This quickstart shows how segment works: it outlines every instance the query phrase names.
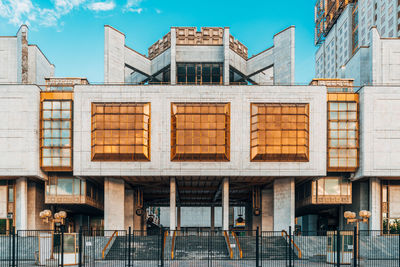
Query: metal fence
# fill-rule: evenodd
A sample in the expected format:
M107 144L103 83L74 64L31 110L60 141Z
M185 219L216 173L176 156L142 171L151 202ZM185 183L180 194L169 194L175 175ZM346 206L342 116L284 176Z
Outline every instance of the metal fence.
M288 232L282 231L244 231L240 230L224 231L173 231L161 229L157 231L133 231L129 230L101 231L91 231L83 230L78 233L68 233L57 230L19 231L0 236L0 267L35 266L61 267L68 266L91 267L99 266L104 267L214 267L248 267L309 266L352 266L389 267L400 266L400 233L376 231L344 231L326 231L292 232L290 228Z

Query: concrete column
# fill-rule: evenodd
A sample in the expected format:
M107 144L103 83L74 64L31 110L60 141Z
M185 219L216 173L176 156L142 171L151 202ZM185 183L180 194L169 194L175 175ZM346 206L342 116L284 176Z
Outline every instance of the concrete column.
M125 193L125 203L124 208L125 218L125 222L124 220L125 228L123 229L129 229L129 227L134 228L134 216L135 212L134 205L134 191L132 190L126 190Z
M28 230L28 195L27 182L27 178L23 177L16 179L16 212L15 216L16 224L16 230Z
M124 54L125 48L125 35L112 27L105 24L104 31L105 35L104 36L104 83L125 83L125 58Z
M274 46L273 50L274 64L273 72L274 70L274 85L289 85L294 84L295 72L294 74L295 68L295 26L290 26L290 27L282 31L274 36Z
M170 81L172 85L176 84L177 80L176 79L177 74L176 59L176 28L172 27L171 30L171 47L170 49L171 53L170 68L170 72L171 78L170 76Z
M43 221L39 216L40 212L46 209L45 202L45 195L44 197L45 190L43 182L39 182L29 181L27 185L27 199L28 197L27 206L27 216L28 220L27 221L28 225L27 226L29 230L41 230L48 229L49 225L43 222ZM68 214L67 215L69 218Z
M210 219L211 221L210 222L212 232L215 228L215 207L213 206L211 206L211 214Z
M170 181L170 230L176 230L176 189L176 180L175 178L171 178Z
M258 216L254 218L259 220L260 217L261 221L261 225L260 229L263 231L273 231L274 227L274 197L273 190L271 189L266 189L261 191L261 216Z
M179 205L177 208L177 230L181 231L179 230L181 230L181 208Z
M229 230L229 180L228 178L224 178L222 182L222 230Z
M109 178L105 178L104 181L104 230L121 230L125 229L125 187L124 180L120 179Z
M224 30L223 40L224 52L224 57L223 76L223 81L224 85L229 85L230 79L229 80L230 58L230 52L229 43L230 31L229 27L225 27Z
M369 230L381 230L382 213L381 208L381 183L379 179L377 178L370 178L369 185L369 190L370 202L369 200L370 205L369 209L371 213L371 216L369 224Z
M274 231L279 231L284 230L288 231L290 225L294 231L295 203L295 182L294 178L278 178L274 180L274 196L273 200L274 206L273 219Z

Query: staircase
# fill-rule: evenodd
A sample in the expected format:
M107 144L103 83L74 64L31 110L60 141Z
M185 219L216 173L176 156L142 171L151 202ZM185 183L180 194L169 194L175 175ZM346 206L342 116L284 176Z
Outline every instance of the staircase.
M229 254L225 240L224 236L214 236L210 237L206 236L177 236L175 242L175 260L184 259L186 260L191 259L204 260L209 258L216 259L229 259Z
M154 260L159 259L160 256L159 245L160 240L158 235L154 235L150 236L131 236L131 260ZM127 253L128 253L128 236L116 236L115 240L107 254L105 258L107 260L122 260L128 257Z
M261 245L259 250L261 259L266 260L282 260L286 259L288 253L287 248L288 250L288 244L284 238L280 236L271 236L269 237L264 237L260 238ZM243 259L256 259L256 237L250 236L238 236L239 242L241 246L243 253ZM297 259L296 253L292 250L293 256Z

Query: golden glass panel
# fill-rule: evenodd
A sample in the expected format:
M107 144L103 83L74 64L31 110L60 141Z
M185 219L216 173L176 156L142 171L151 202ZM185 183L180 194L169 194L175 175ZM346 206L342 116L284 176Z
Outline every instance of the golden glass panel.
M172 103L171 108L171 160L176 161L229 161L230 155L230 103Z
M150 103L92 103L92 161L150 161Z
M308 161L309 147L309 137L308 133L309 129L309 104L303 104L267 103L251 103L251 147L250 151L251 161Z
M359 165L358 160L359 154L358 107L358 94L352 93L328 93L328 159L327 163L328 171L355 171Z

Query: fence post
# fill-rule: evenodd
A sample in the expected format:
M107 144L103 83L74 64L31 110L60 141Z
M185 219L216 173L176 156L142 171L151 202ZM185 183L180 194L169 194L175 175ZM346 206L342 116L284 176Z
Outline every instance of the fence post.
M78 238L79 242L78 240L79 252L78 257L79 267L82 267L82 254L83 250L82 241L82 226L80 226L79 233L79 238L78 236L79 240Z
M357 267L357 263L358 247L357 227L354 227L353 238L353 267Z
M399 266L400 267L400 233L398 233L398 238L399 236L398 242L399 240L398 246L399 260L398 264Z
M18 266L16 264L16 252L15 245L16 247L15 236L15 227L13 227L12 232L12 267Z
M260 266L259 262L260 264L259 245L260 245L259 242L260 244L259 239L259 228L257 225L256 236L256 267L260 267Z
M336 264L337 262L336 266L339 267L340 267L341 261L341 241L340 230L337 230L336 233Z
M160 266L163 267L164 265L164 250L163 246L164 240L164 231L165 231L163 227L162 227L160 231L161 235L160 242Z
M131 236L132 230L131 232L131 227L129 227L128 232L128 267L132 266L131 265Z
M60 243L61 249L61 267L64 267L64 225L62 225L60 226L61 230L61 245Z
M292 249L292 229L290 225L289 228L289 267L293 266L292 265L292 256L293 258Z

